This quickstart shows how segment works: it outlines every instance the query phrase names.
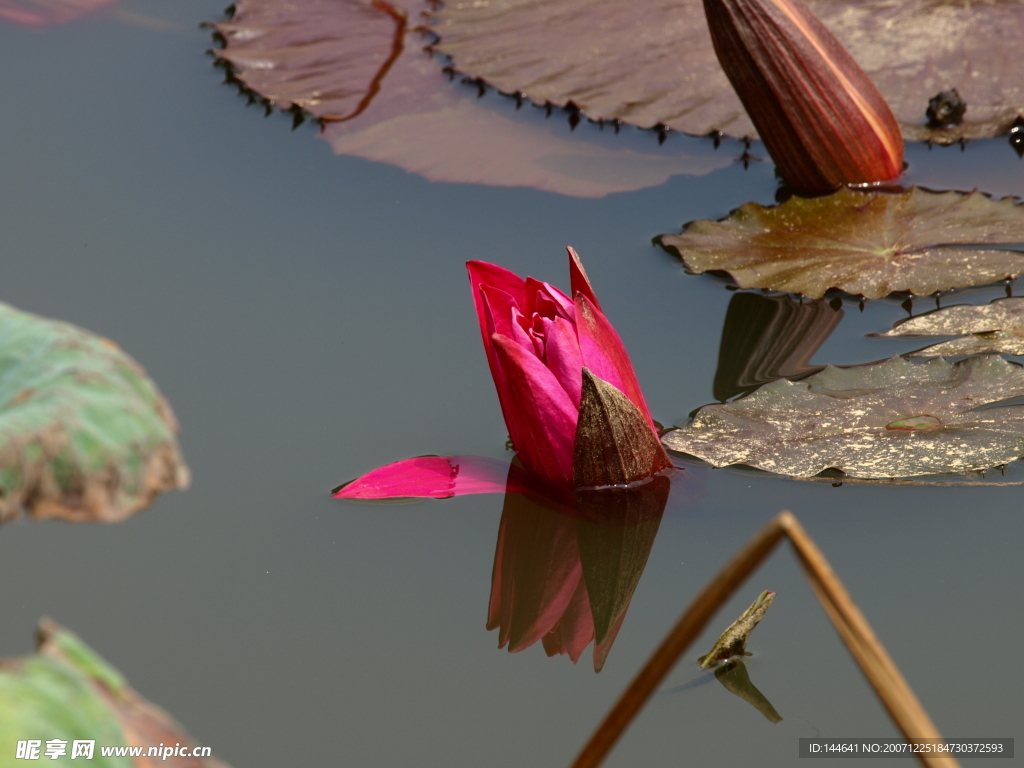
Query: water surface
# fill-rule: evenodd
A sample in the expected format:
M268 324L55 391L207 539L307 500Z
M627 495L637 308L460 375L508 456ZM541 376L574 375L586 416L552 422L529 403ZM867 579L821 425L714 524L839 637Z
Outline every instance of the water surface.
M691 469L694 492L674 493L621 630L602 673L535 648L509 655L484 628L502 498L493 495L385 506L331 501L329 488L385 462L426 453L502 456L506 433L480 346L463 264L477 257L565 286L565 244L579 249L606 311L628 346L655 418L668 424L711 400L722 323L732 293L715 278L690 276L649 240L692 219L721 217L748 200L771 203L776 188L770 163L730 164L705 176L677 176L659 187L580 200L534 190L435 183L386 165L333 155L309 125L292 133L284 116L262 119L228 88L203 52L211 43L197 22L220 18L220 2L123 0L128 17L108 15L45 31L0 25L0 206L4 275L0 300L110 336L145 366L174 406L194 485L115 527L19 521L0 530L0 580L6 585L0 656L26 653L37 619L46 614L74 630L125 673L136 689L174 714L213 754L238 768L314 765L478 767L566 765L693 595L779 509L792 509L820 545L944 735L1020 737L1024 676L1018 640L1023 631L1020 488L895 488L791 482L737 470ZM896 731L815 601L791 553L783 547L733 600L640 716L607 763L613 766L792 766L799 736L888 736ZM1002 139L958 148L909 148L911 183L1024 195L1024 166ZM784 719L774 725L696 668L695 659L763 588L779 594L751 643L750 678ZM845 305L845 318L812 361L852 365L911 349L905 341L864 339L906 314L895 300ZM705 152L703 140L670 136L688 151ZM1003 294L998 286L966 297L981 302ZM623 141L656 141L650 134L630 134Z

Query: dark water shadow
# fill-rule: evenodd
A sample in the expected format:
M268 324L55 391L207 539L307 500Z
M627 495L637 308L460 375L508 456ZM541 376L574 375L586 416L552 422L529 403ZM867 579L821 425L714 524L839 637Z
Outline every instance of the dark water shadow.
M780 378L800 379L822 370L824 366L811 366L808 361L831 334L844 315L841 302L834 305L823 300L803 301L787 295L768 296L744 292L733 296L728 307L721 338L718 364L713 386L714 397L723 402L738 395L749 393L761 385Z

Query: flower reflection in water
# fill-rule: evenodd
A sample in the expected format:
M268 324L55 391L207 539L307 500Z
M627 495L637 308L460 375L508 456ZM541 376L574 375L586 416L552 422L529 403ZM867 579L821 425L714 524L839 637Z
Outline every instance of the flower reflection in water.
M535 494L507 492L501 517L493 569L487 628L498 630L499 647L517 653L541 641L548 656L567 654L575 664L592 641L594 670L601 671L647 562L671 489L671 479L665 472L632 487L576 491L574 504L561 503ZM519 468L514 465L509 478L514 478Z

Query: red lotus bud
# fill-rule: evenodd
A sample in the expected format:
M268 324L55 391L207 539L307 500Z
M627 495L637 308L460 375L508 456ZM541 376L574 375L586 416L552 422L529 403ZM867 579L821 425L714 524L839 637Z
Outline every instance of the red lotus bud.
M903 143L898 123L879 91L842 45L800 0L703 0L716 54L786 183L798 191L814 194L829 192L844 184L882 182L896 178L902 171Z

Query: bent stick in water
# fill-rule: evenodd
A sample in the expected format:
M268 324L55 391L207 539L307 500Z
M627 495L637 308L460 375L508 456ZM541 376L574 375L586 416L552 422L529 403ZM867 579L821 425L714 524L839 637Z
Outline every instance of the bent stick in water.
M900 730L908 740L941 738L940 734L819 549L792 513L783 511L769 522L700 592L616 703L574 761L571 768L593 768L600 765L624 731L660 683L721 607L775 548L783 537L788 537L813 590L842 639ZM920 763L928 768L959 768L954 758L925 753L916 753Z

